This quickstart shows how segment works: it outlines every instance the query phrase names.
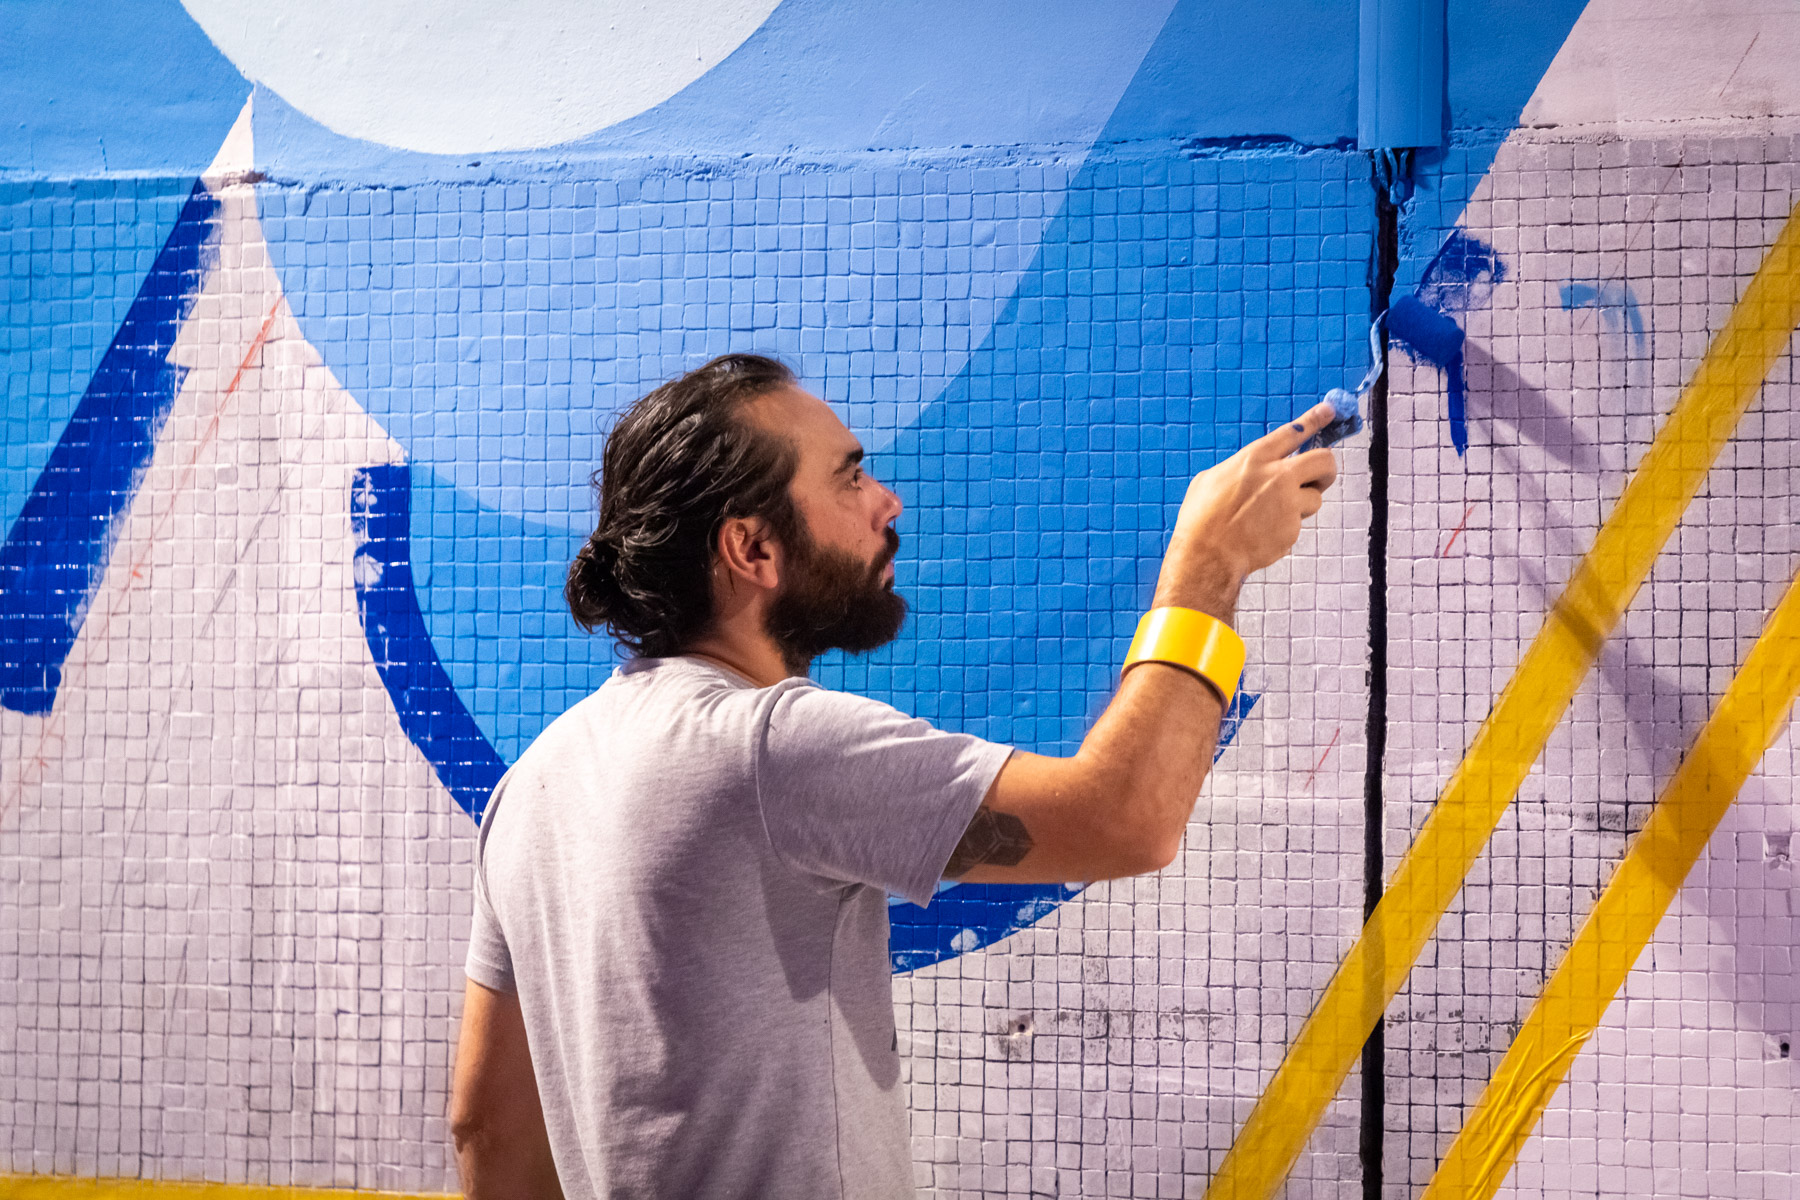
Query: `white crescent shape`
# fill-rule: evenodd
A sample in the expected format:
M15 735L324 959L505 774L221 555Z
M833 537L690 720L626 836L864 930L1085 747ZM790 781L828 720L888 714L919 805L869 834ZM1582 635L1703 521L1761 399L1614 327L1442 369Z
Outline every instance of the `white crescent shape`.
M674 95L728 56L766 20L780 0L384 0L182 0L185 9L240 71L337 133L414 151L451 154L536 148L566 142L636 115Z

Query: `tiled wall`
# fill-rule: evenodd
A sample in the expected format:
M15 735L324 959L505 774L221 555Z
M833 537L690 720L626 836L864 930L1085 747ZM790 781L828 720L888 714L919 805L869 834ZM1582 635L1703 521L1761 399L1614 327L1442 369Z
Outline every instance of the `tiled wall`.
M1047 753L1069 753L1106 699L1188 477L1364 370L1377 211L1366 158L1342 144L1107 138L1082 154L1061 145L709 161L605 156L490 178L324 179L266 171L247 116L206 176L4 182L6 381L0 606L0 1172L450 1191L443 1114L462 983L474 821L486 788L549 720L604 679L616 659L562 611L561 575L589 520L588 478L609 420L655 382L729 348L779 353L846 416L906 505L899 575L915 613L900 641L864 659L824 661L817 674L945 725ZM1452 447L1446 372L1393 343L1388 508L1372 512L1367 434L1341 447L1342 480L1292 558L1254 581L1240 607L1252 665L1180 860L1159 876L1079 888L951 887L927 910L893 908L897 998L920 1189L931 1196L1184 1196L1205 1190L1363 923L1370 686L1386 687L1385 866L1391 874L1794 206L1800 149L1761 122L1625 137L1541 119L1536 130L1467 130L1417 164L1418 193L1399 216L1400 285L1464 330L1467 454ZM1786 348L1387 1015L1384 1194L1422 1190L1794 570L1791 345ZM1786 1196L1797 1175L1792 753L1784 739L1765 758L1519 1158L1508 1195ZM1363 1195L1361 1079L1350 1072L1283 1194ZM1369 532L1388 526L1387 677L1369 679Z

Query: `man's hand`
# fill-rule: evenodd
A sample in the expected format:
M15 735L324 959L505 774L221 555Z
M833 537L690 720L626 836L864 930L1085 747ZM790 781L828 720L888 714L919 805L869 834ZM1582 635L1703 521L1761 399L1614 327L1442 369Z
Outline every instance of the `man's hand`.
M1008 759L946 868L946 876L978 882L1063 882L1096 880L1159 870L1173 860L1211 762L1223 708L1216 693L1191 673L1160 662L1147 662L1132 670L1073 758L1053 758L1018 752ZM1157 586L1154 605L1190 607L1231 623L1243 578L1285 556L1297 541L1303 520L1317 512L1337 473L1330 451L1293 452L1336 416L1331 404L1322 404L1194 478L1187 491Z
M1186 491L1152 605L1192 607L1229 622L1242 579L1286 556L1298 539L1304 519L1317 513L1336 476L1335 458L1323 448L1297 455L1293 452L1336 417L1331 404L1321 403L1299 418L1248 444L1233 456L1194 477Z

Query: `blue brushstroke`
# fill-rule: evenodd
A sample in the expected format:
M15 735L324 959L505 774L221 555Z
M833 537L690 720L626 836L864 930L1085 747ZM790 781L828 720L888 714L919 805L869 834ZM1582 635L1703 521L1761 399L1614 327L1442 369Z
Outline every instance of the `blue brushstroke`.
M1640 307L1629 283L1621 280L1570 280L1560 287L1561 308L1570 311L1580 308L1594 308L1599 314L1603 325L1612 333L1629 333L1634 350L1643 351L1647 340Z
M359 612L373 659L407 736L431 764L439 780L471 817L479 820L491 792L507 769L456 693L433 648L414 590L410 558L411 479L406 465L378 465L356 471L352 485L351 518L359 549L354 566Z
M1496 251L1478 238L1458 229L1452 231L1426 268L1415 291L1417 298L1443 313L1475 310L1486 306L1496 285L1507 278L1506 266Z
M219 203L197 182L0 551L0 705L27 714L44 714L53 707L64 662L78 636L117 539L121 523L148 468L158 438L186 373L167 356L217 257L211 237Z
M894 971L900 973L916 970L993 944L1042 920L1062 903L1078 895L1085 885L1044 884L1032 885L949 883L941 885L929 908L923 909L895 898L889 899L890 955ZM1222 720L1214 756L1215 764L1261 696L1240 687Z
M1445 374L1448 393L1447 417L1453 444L1459 457L1466 452L1468 441L1466 415L1463 349L1464 333L1452 319L1412 296L1403 296L1391 305L1387 314L1387 330L1417 359L1439 367Z

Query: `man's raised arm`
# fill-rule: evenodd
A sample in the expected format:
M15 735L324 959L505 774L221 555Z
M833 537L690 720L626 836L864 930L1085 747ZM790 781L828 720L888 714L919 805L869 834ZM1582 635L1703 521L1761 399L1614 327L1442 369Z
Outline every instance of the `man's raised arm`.
M1160 870L1173 861L1212 760L1224 707L1220 694L1195 674L1164 662L1148 661L1127 673L1113 699L1072 758L1015 753L1004 766L946 868L945 877L976 882L1071 882L1121 877ZM1337 471L1330 451L1293 452L1335 417L1331 405L1323 403L1196 477L1187 490L1157 584L1153 606L1193 609L1231 625L1240 588L1246 576L1283 558L1297 541L1303 520L1318 511Z

